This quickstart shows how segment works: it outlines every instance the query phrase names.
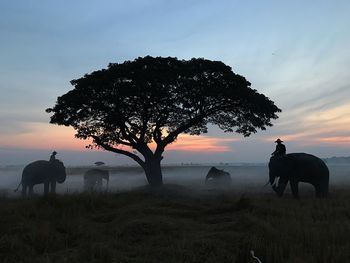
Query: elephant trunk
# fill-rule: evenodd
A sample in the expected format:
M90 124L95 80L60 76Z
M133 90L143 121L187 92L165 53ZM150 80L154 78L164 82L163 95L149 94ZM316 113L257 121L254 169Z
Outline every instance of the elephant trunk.
M263 187L266 187L269 183L270 185L269 179L264 185Z
M269 182L271 185L275 185L275 182L276 176L275 176L270 173L269 178Z
M54 162L56 163L51 164L51 169L53 170L55 179L57 183L63 183L66 179L66 171L65 167L62 162L58 161Z
M109 172L108 171L104 171L104 174L102 174L102 179L103 177L106 181L106 190L108 190L109 182Z
M64 171L60 171L60 172L56 178L56 181L59 183L63 183L66 179L66 172Z

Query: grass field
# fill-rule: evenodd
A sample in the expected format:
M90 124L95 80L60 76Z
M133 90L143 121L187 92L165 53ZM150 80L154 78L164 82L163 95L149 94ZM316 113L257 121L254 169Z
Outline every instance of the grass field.
M241 196L223 191L199 191L175 185L166 185L163 189L157 190L142 188L127 192L115 194L84 194L51 196L46 198L40 197L26 200L1 197L0 202L0 262L150 262L256 262L251 258L250 249L264 262L348 262L350 257L350 195L347 189L333 189L331 197L327 199L315 199L311 194L298 201L293 199L288 195L280 199L270 194L252 194Z

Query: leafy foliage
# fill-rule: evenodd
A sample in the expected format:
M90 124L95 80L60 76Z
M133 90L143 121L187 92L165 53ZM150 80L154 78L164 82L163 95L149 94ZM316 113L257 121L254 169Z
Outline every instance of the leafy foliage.
M107 69L99 70L71 82L75 88L59 98L55 107L46 110L49 112L54 112L50 122L74 127L77 131L77 137L84 139L92 136L98 138L95 143L101 142L110 145L127 145L136 149L139 142L149 143L153 141L157 143L174 141L177 135L183 132L197 135L206 132L208 122L217 125L225 131L232 132L235 126L237 132L248 136L258 128L263 129L267 126L271 126L270 120L278 118L275 113L280 111L269 99L250 88L250 83L243 77L232 72L230 67L221 62L207 60L203 59L179 60L175 58L160 58L146 57L118 64L110 64Z

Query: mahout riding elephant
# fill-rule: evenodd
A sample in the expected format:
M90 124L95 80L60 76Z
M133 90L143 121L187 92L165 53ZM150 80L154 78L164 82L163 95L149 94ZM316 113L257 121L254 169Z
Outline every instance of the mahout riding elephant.
M290 153L282 156L274 156L270 158L269 167L269 181L273 189L277 194L278 196L282 196L285 189L289 181L291 187L292 193L295 198L298 198L298 183L303 182L312 184L315 187L316 197L325 197L328 195L329 181L329 170L323 160L313 155L305 153ZM275 178L280 178L276 187Z
M102 179L105 179L106 181L106 190L108 190L109 178L109 171L107 170L99 169L93 168L95 169L91 169L85 172L84 177L84 189L87 191L91 191L96 190L100 191L102 188Z
M232 181L230 174L230 173L227 172L223 170L218 169L215 167L211 167L207 175L206 176L205 183L207 184L226 185L230 185Z
M56 183L63 183L66 178L66 170L64 165L61 161L57 160L53 162L48 161L44 160L39 160L33 162L29 164L23 169L21 182L20 183L15 191L17 191L20 185L22 185L22 196L26 198L27 192L27 188L29 188L29 195L33 195L33 189L34 185L39 184L44 184L44 195L47 195L49 191L49 185L50 187L50 192L55 194L56 187Z

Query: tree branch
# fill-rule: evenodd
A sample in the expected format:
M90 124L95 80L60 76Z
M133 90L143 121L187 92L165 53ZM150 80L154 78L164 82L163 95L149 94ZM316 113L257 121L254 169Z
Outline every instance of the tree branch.
M115 141L117 145L118 144L124 145L129 147L133 147L131 143L129 142L124 141L119 138L121 137L117 135L115 131L112 132L114 139L114 143Z
M160 126L160 122L157 122L155 128L154 126L153 134L153 138L156 143L157 144L161 143L161 135Z
M141 166L144 167L145 162L139 157L136 155L130 152L120 149L115 148L109 145L104 143L96 136L92 136L92 137L97 145L101 146L105 150L120 154L125 155L131 158L135 161Z
M121 125L122 127L121 126L120 130L123 136L124 137L128 140L133 148L136 148L137 142L137 140L135 140L135 136L131 136L130 132L127 127L126 125Z
M196 124L203 120L204 116L203 114L200 114L191 119L186 123L175 130L171 132L163 139L159 145L164 149L168 144L174 142L179 134L183 133L184 132Z
M138 142L139 144L140 139L138 138L137 137L134 133L130 132L130 131L127 125L124 125L125 131L126 132L128 137L137 144ZM127 123L130 127L134 127L134 128L139 130L139 127L138 126L131 123L131 122L126 120L125 123Z

